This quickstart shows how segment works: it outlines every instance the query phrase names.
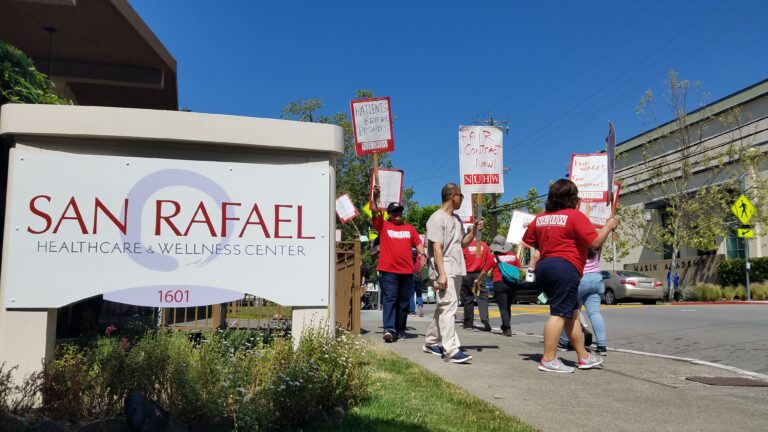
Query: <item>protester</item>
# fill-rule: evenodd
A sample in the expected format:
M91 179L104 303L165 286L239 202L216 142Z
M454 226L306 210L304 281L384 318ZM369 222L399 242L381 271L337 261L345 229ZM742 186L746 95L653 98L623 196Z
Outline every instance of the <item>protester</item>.
M578 189L572 181L561 178L550 186L544 213L537 215L527 229L522 241L540 251L540 257L535 270L536 281L549 298L550 316L544 327L544 353L538 367L542 371L566 373L574 372L574 368L564 365L556 356L556 349L561 332L565 329L578 355L578 368L583 369L593 368L601 364L603 360L587 352L584 347L584 343L578 316L579 313L577 291L588 254L588 248L599 249L613 230L618 226L617 218L610 217L603 228L596 232L588 218L576 209L578 201Z
M426 332L423 352L443 356L444 360L454 363L465 363L473 358L460 350L460 342L455 330L454 319L458 304L457 289L466 271L462 248L467 246L474 240L477 230L483 228L483 222L479 221L468 234L464 234L462 220L453 212L459 209L464 198L459 186L449 182L441 190L442 206L431 215L426 224L428 245L430 278L435 280L434 286L437 306L431 322Z
M602 275L600 272L600 261L601 249L594 250L590 248L582 277L578 287L577 293L579 305L579 310L583 304L592 324L592 328L597 339L597 347L596 352L603 356L607 355L606 329L604 319L600 311L600 306L602 297L605 291ZM569 346L569 338L563 331L558 348L566 350ZM589 341L584 344L589 345Z
M478 259L477 252L478 242L474 239L467 247L462 249L466 267L466 275L462 278L460 290L460 294L464 312L463 317L463 329L474 329L474 318L475 300L477 300L481 322L483 325L482 331L491 331L488 310L488 292L485 281L488 272L492 265L493 260L488 245L484 242L479 242L481 252ZM478 295L474 294L477 290Z
M390 203L387 209L389 220L385 222L376 205L380 194L380 188L376 185L370 204L373 213L372 224L379 234L380 243L379 250L379 259L377 268L380 273L379 282L382 294L383 312L384 341L389 343L404 338L409 307L409 296L412 292L413 274L413 262L410 248L415 247L421 256L426 254L419 235L414 227L403 222L403 205L397 202Z
M414 263L413 272L413 278L412 291L409 297L410 309L411 314L423 317L423 295L424 285L422 279L422 268L424 263L417 251L414 247L412 250L412 255Z
M504 263L521 269L521 264L517 256L513 250L513 245L506 241L505 237L498 235L494 237L489 249L494 253L491 267L494 292L494 296L500 312L502 322L501 326L502 334L508 337L512 337L511 324L511 305L514 299L517 288L517 283L508 282L503 279L498 263Z

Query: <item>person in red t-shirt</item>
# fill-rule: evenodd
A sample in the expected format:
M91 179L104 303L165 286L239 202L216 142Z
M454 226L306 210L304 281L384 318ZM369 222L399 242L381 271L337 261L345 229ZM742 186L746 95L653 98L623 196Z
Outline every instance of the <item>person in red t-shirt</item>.
M511 325L511 305L514 300L517 287L517 283L509 283L504 280L499 269L499 262L508 264L521 269L521 264L516 254L512 251L513 245L506 241L505 237L498 235L494 237L489 249L494 253L491 270L494 287L494 295L500 311L502 323L501 328L503 335L510 337L512 336Z
M380 274L379 282L382 294L384 341L389 343L405 337L405 332L410 303L409 297L412 291L414 263L412 257L411 248L415 247L421 256L427 256L419 235L414 227L403 222L403 206L399 203L390 203L387 209L389 220L385 221L379 211L377 204L381 189L376 185L370 204L373 216L372 223L379 234L380 242L380 254L377 268Z
M578 202L578 188L571 180L560 179L550 186L544 213L537 215L527 228L522 241L540 251L540 258L535 270L536 281L549 298L550 308L550 316L544 327L544 353L539 365L541 371L568 373L573 372L574 368L564 365L556 356L556 347L561 333L564 327L577 353L579 369L587 369L601 365L602 361L585 350L582 332L579 324L577 292L587 257L588 248L597 249L601 247L611 232L619 225L615 217L609 218L604 227L596 232L588 218L576 209Z
M485 282L488 271L492 265L492 257L488 245L484 242L480 242L481 253L479 259L477 256L477 241L473 240L467 247L462 249L463 254L466 265L466 275L462 277L460 291L460 295L464 310L463 317L463 329L474 329L474 304L476 297L478 305L481 322L483 325L482 331L491 331L488 310L488 294ZM476 285L479 285L478 295L475 295Z

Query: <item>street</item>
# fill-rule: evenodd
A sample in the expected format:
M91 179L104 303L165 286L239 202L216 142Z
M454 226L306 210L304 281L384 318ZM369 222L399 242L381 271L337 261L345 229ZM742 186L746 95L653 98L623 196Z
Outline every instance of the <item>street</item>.
M646 306L634 304L611 306L602 305L601 310L606 322L608 347L698 359L768 375L768 305L694 305L672 306L668 305ZM519 333L541 334L549 312L548 307L541 305L513 305L512 330ZM490 310L492 328L498 329L501 323L497 307L492 302ZM480 322L476 310L476 325Z

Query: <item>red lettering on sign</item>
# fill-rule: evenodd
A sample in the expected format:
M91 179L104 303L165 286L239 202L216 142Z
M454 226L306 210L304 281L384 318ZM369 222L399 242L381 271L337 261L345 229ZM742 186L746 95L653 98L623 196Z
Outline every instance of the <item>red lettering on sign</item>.
M181 206L178 202L170 200L156 200L156 212L155 235L157 236L161 235L160 221L165 221L172 230L178 237L182 235L180 231L174 224L171 218L178 216L181 210ZM173 214L168 216L162 216L162 208L164 203L171 203L174 208Z
M193 224L198 223L203 223L207 226L212 237L216 237L217 235L204 204L201 200L198 206L183 235L187 236L189 233ZM203 218L201 221L197 219L198 214L202 214Z
M249 225L260 225L264 234L265 238L270 238L270 235L264 221L258 206L258 204L254 204L248 217L246 220L246 222L240 232L239 237L242 238L246 230ZM258 219L254 222L250 221L252 216L254 216Z
M221 225L221 237L227 237L227 221L235 221L240 220L240 218L234 217L229 217L227 214L227 207L230 206L237 206L237 207L241 206L241 203L222 202L221 208L222 212Z
M292 208L292 205L282 205L276 204L275 207L274 238L291 238L291 236L280 236L280 222L291 222L291 219L280 219L280 208Z
M53 231L54 234L56 234L60 228L61 224L64 220L73 220L77 221L80 228L82 234L88 234L86 226L76 201L74 197L71 197L66 207L58 221ZM72 216L66 216L71 208L75 214Z
M32 198L29 203L29 208L32 213L42 218L45 222L45 227L40 230L35 230L28 226L27 231L32 234L41 234L46 232L50 227L52 223L52 218L46 213L40 210L35 206L35 202L39 199L43 198L49 202L51 201L51 197L46 195L39 195Z
M111 212L105 206L99 198L95 198L95 203L93 225L93 229L92 233L97 235L97 228L98 216L99 210L110 219L117 228L125 235L127 234L127 226L128 204L128 198L124 199L124 217L122 222Z

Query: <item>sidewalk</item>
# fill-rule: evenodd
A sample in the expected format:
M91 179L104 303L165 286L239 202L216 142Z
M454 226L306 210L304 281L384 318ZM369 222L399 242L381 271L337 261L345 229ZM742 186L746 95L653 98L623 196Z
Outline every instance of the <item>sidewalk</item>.
M405 358L409 359L526 422L545 431L577 430L582 431L606 430L613 431L717 431L728 430L749 431L768 430L768 387L716 387L685 380L686 376L736 377L741 375L724 370L673 360L609 351L602 370L578 370L573 374L552 374L538 371L537 366L543 348L542 339L536 336L516 335L510 338L494 333L458 330L463 347L474 357L471 364L460 365L445 363L438 357L422 353L423 335L431 318L409 318L410 338L390 344L384 344L381 338L381 311L362 311L363 336L370 341L383 345ZM567 363L572 364L576 358L575 352L561 353Z

